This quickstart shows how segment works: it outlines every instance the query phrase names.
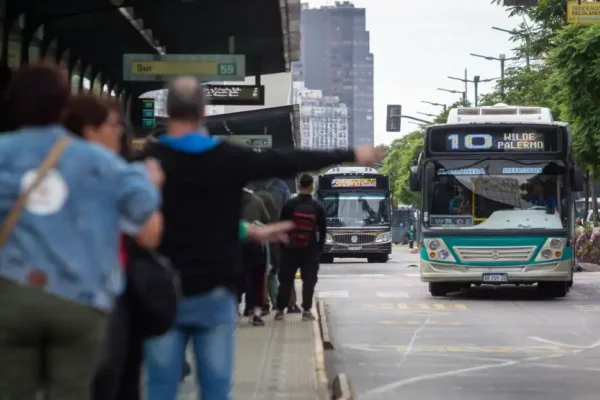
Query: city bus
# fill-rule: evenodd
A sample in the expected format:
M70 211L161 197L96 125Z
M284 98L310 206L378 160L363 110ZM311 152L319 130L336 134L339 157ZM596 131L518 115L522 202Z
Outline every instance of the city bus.
M421 281L428 283L431 296L443 296L475 285L490 284L536 285L543 297L565 297L572 285L576 254L573 248L575 215L573 193L583 189L583 175L581 170L574 167L570 129L568 124L554 121L550 109L539 107L508 106L501 104L496 106L456 108L450 111L446 124L431 125L425 130L424 147L416 166L411 167L410 188L422 194L420 271Z
M325 174L319 176L317 182L316 197L323 205L326 212L327 222L327 232L324 250L322 256L322 262L327 263L333 262L335 258L365 258L370 262L387 262L392 248L390 186L388 177L380 174L374 168L356 167L339 167L328 170Z

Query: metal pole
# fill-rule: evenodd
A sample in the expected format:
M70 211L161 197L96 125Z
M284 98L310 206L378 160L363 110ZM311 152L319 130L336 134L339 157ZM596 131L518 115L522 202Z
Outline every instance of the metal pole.
M474 106L477 107L478 105L478 85L480 80L480 76L474 76L474 81L473 79L474 87L474 95L475 97L474 102Z
M500 59L501 67L501 79L500 83L501 95L503 102L505 99L505 89L504 85L505 67L505 60L502 56Z
M468 75L467 68L465 68L464 75L465 82L464 99L462 100L467 101L467 97L466 93L468 92Z

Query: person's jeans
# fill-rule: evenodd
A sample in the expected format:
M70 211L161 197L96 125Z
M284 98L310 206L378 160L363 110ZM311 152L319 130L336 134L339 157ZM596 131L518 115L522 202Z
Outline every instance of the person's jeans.
M177 319L174 327L164 335L147 340L144 345L144 353L147 376L147 400L175 400L184 362L187 345L191 341L193 345L198 385L200 386L200 399L213 400L230 400L230 396L234 370L236 319L236 295L220 287L205 295L183 298L180 302Z

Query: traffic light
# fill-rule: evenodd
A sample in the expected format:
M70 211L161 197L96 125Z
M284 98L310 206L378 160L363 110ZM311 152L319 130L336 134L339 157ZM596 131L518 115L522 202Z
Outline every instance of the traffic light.
M401 125L402 105L388 105L387 108L386 124L386 128L387 132L401 132Z

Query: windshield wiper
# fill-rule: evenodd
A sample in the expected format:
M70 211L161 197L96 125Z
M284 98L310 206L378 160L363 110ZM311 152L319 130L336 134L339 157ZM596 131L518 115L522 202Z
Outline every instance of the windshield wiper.
M524 161L511 158L502 156L486 156L471 163L463 166L455 167L450 168L449 170L453 170L466 169L470 168L482 162L487 161L491 159L496 159L514 162L521 165L535 165L541 163L538 161ZM486 172L487 174L487 169Z

